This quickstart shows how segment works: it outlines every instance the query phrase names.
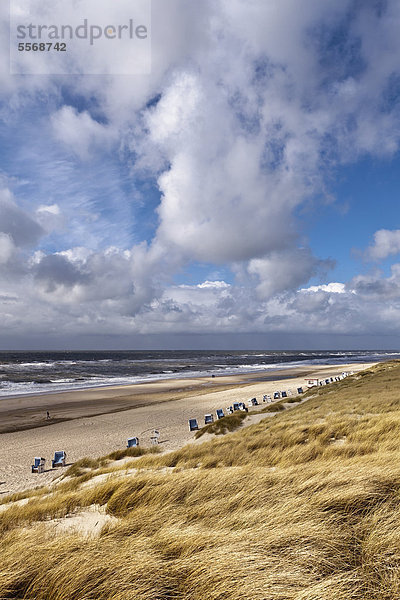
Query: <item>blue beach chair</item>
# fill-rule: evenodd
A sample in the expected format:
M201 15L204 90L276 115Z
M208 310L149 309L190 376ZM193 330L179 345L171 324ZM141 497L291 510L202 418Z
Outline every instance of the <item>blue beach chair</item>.
M223 409L217 409L216 411L217 419L220 419L224 417L224 414Z
M129 448L134 447L138 447L139 445L139 438L137 437L132 437L127 440L127 447Z
M66 454L64 451L56 451L54 457L52 461L52 468L57 467L63 467L65 466Z
M197 419L189 419L188 424L189 422L189 429L190 431L194 431L199 429Z

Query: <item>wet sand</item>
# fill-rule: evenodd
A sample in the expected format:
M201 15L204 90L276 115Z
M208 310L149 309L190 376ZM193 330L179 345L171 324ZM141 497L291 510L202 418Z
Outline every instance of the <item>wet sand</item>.
M80 418L98 416L182 399L188 396L194 397L216 391L222 391L250 385L256 382L265 382L289 379L295 377L306 377L310 370L303 368L282 370L269 370L264 372L232 376L186 378L120 386L112 386L62 392L0 398L0 434L33 429ZM47 410L50 414L50 421L46 417Z
M129 386L112 387L0 399L0 496L47 483L59 475L61 470L51 470L51 460L56 450L66 450L67 462L71 463L85 456L97 457L125 447L127 437L138 436L142 446L149 446L152 429L160 429L160 448L166 451L174 450L193 440L194 434L189 432L187 423L189 418L197 418L201 427L204 422L204 414L220 408L224 409L236 401L245 401L254 396L261 402L263 394L271 394L276 390L293 390L294 394L299 386L305 387L305 378L334 376L344 371L358 371L369 367L372 363L366 363L266 371L246 375L157 381ZM34 456L46 457L47 472L40 475L29 472ZM46 411L50 412L51 419L46 421Z

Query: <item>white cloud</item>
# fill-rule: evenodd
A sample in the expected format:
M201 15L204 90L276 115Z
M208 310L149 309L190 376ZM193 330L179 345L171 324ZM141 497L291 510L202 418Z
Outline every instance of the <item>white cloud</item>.
M374 236L374 242L367 250L365 254L368 259L373 260L382 260L391 255L395 255L400 253L400 230L390 230L382 229L375 232Z
M317 292L321 291L329 293L335 293L342 294L346 292L346 288L345 284L338 282L330 282L332 283L313 286L307 288L303 288L298 291L303 292Z
M312 276L323 278L333 261L313 255L302 235L297 216L301 208L319 194L325 194L325 175L332 166L353 161L365 155L389 156L399 148L400 116L396 103L386 101L392 78L398 75L400 6L390 0L378 16L378 3L328 2L309 0L298 11L298 1L223 0L188 3L184 0L153 0L153 70L147 77L29 78L9 78L6 61L0 65L3 98L7 98L1 116L7 126L24 107L50 106L51 118L30 124L30 138L38 136L47 152L41 161L21 149L20 159L38 167L27 177L30 190L41 187L29 211L28 192L23 203L6 190L0 194L0 260L20 274L17 282L4 277L7 293L21 298L8 322L17 327L69 330L117 332L226 331L364 331L369 327L387 332L398 317L398 268L394 266L389 279L375 273L356 277L346 284L336 282L305 287ZM225 266L236 274L236 282L205 281L194 286L172 286L174 273L196 261ZM400 252L400 231L379 230L367 254L377 261ZM143 182L158 189L161 198L155 215L146 213L146 189L142 192L144 231L133 216L137 190ZM98 155L104 155L102 162L90 161ZM42 242L51 233L51 245ZM128 9L131 2L119 0Z
M37 222L41 225L46 232L50 232L57 229L62 228L65 224L65 218L62 214L60 208L57 204L53 204L49 205L39 205L35 212Z
M113 132L105 126L94 120L86 110L80 113L71 106L64 106L51 116L52 125L55 137L64 144L71 152L76 154L83 159L88 159L92 151L100 147L104 151L104 146L111 146Z
M196 286L202 289L208 288L211 289L226 289L232 286L224 281L210 281L206 280L206 281Z
M284 291L297 289L302 283L306 282L320 271L330 269L333 265L331 261L320 261L315 258L308 249L297 249L278 253L274 252L268 257L260 259L254 259L249 262L247 269L249 274L255 276L257 283L256 289L259 297L265 299Z

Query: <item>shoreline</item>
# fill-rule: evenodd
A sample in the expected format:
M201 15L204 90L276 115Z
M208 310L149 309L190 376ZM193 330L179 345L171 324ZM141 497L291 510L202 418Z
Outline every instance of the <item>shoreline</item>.
M255 383L291 379L295 376L306 376L309 371L303 368L269 370L262 373L249 373L238 375L227 375L216 377L206 377L165 379L134 384L94 387L62 391L20 395L0 398L0 434L28 430L86 417L92 417L134 409L179 399L185 395L203 395L212 391L221 391ZM44 415L49 410L51 417L48 421Z
M153 380L138 383L100 386L66 390L32 393L0 397L0 434L29 430L53 425L59 423L86 417L94 417L143 407L179 399L189 392L193 395L203 395L212 391L221 391L263 382L290 380L294 377L307 377L320 371L330 368L334 370L352 366L377 363L345 363L341 365L309 365L253 371L248 373L207 376L171 378ZM44 418L48 410L50 414L50 420ZM169 394L175 394L172 399Z
M325 378L339 374L344 371L360 371L378 363L346 363L341 365L320 365L307 369L302 368L292 369L290 373L280 370L261 373L217 378L180 379L154 383L82 391L40 396L27 396L0 402L0 424L14 427L13 431L0 433L0 497L37 486L47 485L64 473L64 469L52 470L50 461L56 450L65 450L68 465L84 457L97 458L126 447L126 440L130 437L139 436L141 446L149 446L151 431L157 428L160 432L160 449L164 452L173 451L189 443L195 443L193 432L189 432L188 418L196 418L202 428L205 414L214 413L218 407L224 410L235 402L247 402L250 397L257 397L260 402L263 394L272 394L277 390L292 390L296 393L298 387L306 388L305 379L313 377ZM30 467L34 456L46 457L46 472L40 475L31 473ZM46 409L50 411L53 420L45 422ZM261 418L268 418L272 413L265 413Z
M163 377L152 379L142 379L130 383L87 385L80 387L74 387L56 390L49 390L2 395L0 394L0 403L6 400L18 399L28 397L34 397L90 391L127 388L135 387L139 385L146 385L179 381L211 379L216 380L224 378L245 378L251 376L256 377L264 372L267 373L274 373L275 371L290 372L297 369L305 369L309 365L300 366L278 367L263 370L259 369L252 371L247 371L240 374L233 373L219 374L208 374L184 376L180 374L180 377ZM290 378L291 375L281 377L281 379ZM269 377L267 375L261 379L264 380ZM321 365L325 367L330 365Z

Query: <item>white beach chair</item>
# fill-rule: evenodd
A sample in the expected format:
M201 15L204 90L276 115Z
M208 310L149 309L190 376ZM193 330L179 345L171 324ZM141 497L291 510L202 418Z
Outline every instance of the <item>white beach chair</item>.
M41 457L35 457L34 459L34 463L31 467L32 473L43 473L45 469L45 459Z
M154 430L152 436L150 437L150 441L152 445L158 445L159 441L160 434L159 430Z

